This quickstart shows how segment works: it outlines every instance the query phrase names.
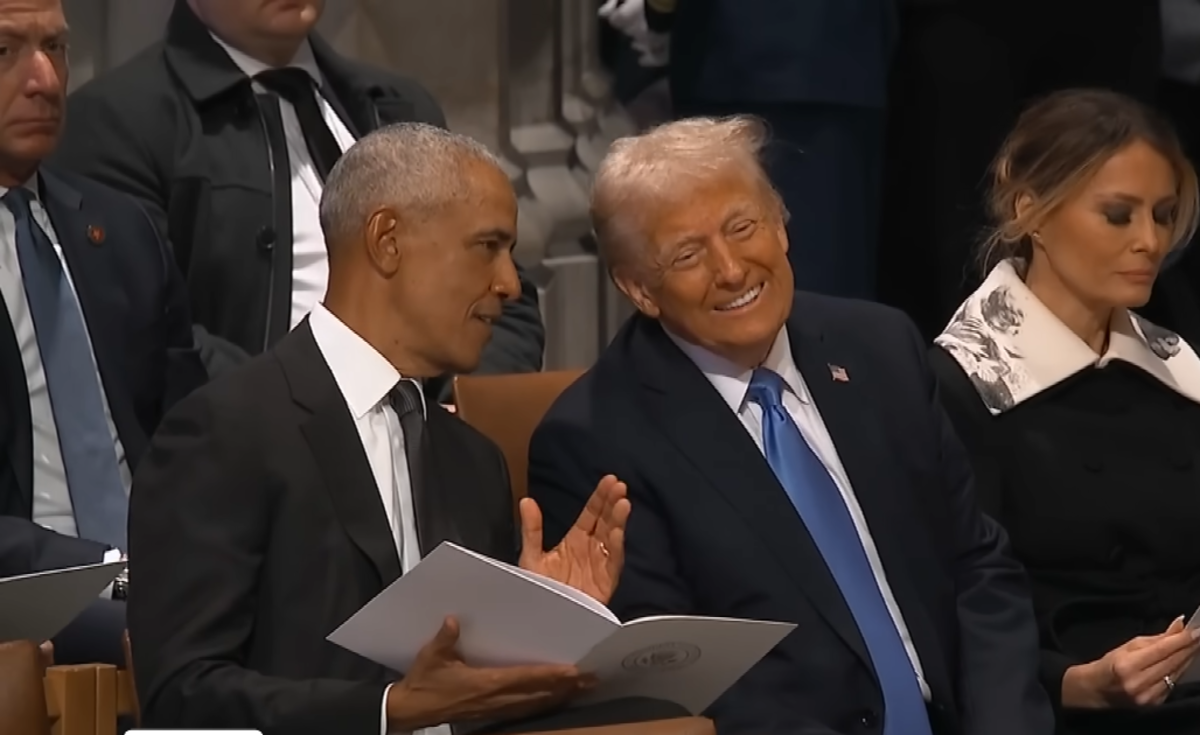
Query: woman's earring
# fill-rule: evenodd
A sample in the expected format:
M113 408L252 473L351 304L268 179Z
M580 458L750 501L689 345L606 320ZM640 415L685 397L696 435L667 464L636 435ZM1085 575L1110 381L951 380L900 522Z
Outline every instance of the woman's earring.
M1040 238L1041 240L1040 232L1035 230L1031 233L1032 239L1040 241Z

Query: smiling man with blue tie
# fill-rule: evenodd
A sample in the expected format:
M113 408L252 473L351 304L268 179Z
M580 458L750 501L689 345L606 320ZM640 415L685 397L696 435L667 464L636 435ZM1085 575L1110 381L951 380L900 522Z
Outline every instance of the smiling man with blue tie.
M794 291L783 206L759 164L765 128L752 118L682 120L615 143L597 175L592 206L596 233L615 283L638 309L594 367L560 397L534 435L530 449L530 492L544 512L547 544L566 532L599 477L614 472L626 481L633 510L626 531L626 567L611 606L624 619L659 614L692 614L789 621L799 627L709 710L721 735L1046 735L1054 729L1050 705L1037 680L1037 634L1022 570L1008 553L1006 536L974 504L968 461L942 414L921 338L909 320L889 307Z
M182 284L170 255L145 214L132 199L84 179L40 167L58 140L67 82L67 28L59 0L0 0L0 302L0 564L0 577L119 559L126 548L126 520L131 472L165 409L205 380L193 341ZM118 599L98 601L55 642L57 662L121 661L121 632L125 625L121 583L109 594Z

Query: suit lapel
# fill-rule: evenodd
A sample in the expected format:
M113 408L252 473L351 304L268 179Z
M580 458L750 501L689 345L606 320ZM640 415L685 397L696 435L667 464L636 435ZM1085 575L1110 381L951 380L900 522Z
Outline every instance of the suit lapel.
M401 567L393 536L376 482L351 415L333 376L318 348L307 320L279 343L275 351L287 376L294 402L309 414L300 426L322 476L323 484L339 520L350 539L369 559L379 575L382 587L400 577Z
M346 60L334 51L323 39L315 35L310 37L310 44L319 67L328 82L329 89L326 97L350 129L356 138L360 138L379 128L381 124L381 112L376 105L404 107L408 110L389 110L385 119L390 121L412 120L412 106L402 100L396 100L394 105L391 97L385 96L381 88L371 86L364 88L358 81L360 77Z
M118 435L130 456L131 466L135 464L138 450L146 444L146 437L134 410L123 369L125 344L122 318L128 311L128 304L112 248L118 246L105 240L108 228L102 215L89 209L79 192L49 171L42 169L39 173L41 185L41 198L58 239L84 319L101 382Z
M422 556L428 555L444 540L486 553L488 549L480 549L479 544L490 537L487 513L463 511L478 505L474 495L478 490L477 468L463 462L455 450L452 422L457 421L438 405L431 404L428 410L427 427L423 437L421 472L426 491L414 498L420 545Z
M852 491L861 508L893 594L924 666L927 683L936 695L947 695L952 691L941 662L946 660L916 581L917 570L911 568L912 541L905 536L919 526L914 518L912 506L898 501L892 463L884 462L889 450L871 405L878 394L872 392L870 366L850 349L843 349L803 323L794 313L788 327L794 360L817 407L849 479ZM845 380L834 380L834 374L839 368L845 372Z
M15 497L0 496L0 512L28 517L32 514L32 428L26 375L18 341L10 318L7 304L0 294L0 441L4 441L5 460L11 472L11 481L15 483ZM0 492L5 491L4 472L0 471Z
M646 389L644 393L651 415L678 449L763 542L828 624L870 669L865 645L849 610L823 558L787 496L744 426L696 366L673 344L658 325L645 319L634 334L637 363Z

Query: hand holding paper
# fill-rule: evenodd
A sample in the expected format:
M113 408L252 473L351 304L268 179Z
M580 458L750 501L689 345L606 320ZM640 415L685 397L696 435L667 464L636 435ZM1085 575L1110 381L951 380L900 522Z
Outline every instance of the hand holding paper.
M671 701L699 714L796 627L790 623L681 616L644 618L624 623L595 599L559 581L485 557L446 541L327 637L332 642L390 669L418 679L409 685L419 694L433 686L420 680L445 682L448 675L494 677L506 682L501 691L476 688L480 698L507 696L514 707L551 700L583 675L595 674L597 685L574 702L589 703L634 696ZM440 642L430 655L428 642L441 627ZM453 617L454 634L445 631L446 617ZM552 684L544 671L560 677Z
M602 478L578 519L559 545L550 551L543 551L543 529L541 511L531 498L522 499L519 505L522 529L522 550L518 566L579 590L606 605L617 586L624 557L624 531L632 508L626 496L628 488L613 475Z
M409 732L447 722L461 722L487 718L512 719L524 717L563 702L589 687L590 680L581 675L576 667L568 665L536 665L495 668L468 667L458 651L459 627L457 620L451 617L446 619L434 639L422 648L404 679L389 691L387 706L389 725L396 729Z

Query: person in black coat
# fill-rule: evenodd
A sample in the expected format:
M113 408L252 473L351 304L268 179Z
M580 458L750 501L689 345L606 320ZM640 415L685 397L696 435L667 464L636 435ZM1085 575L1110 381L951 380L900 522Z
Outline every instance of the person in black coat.
M1185 626L1200 604L1200 492L1200 359L1190 344L1129 311L1145 302L1166 253L1196 230L1197 180L1170 128L1138 103L1112 92L1072 91L1052 95L1023 114L997 159L991 200L997 226L987 251L999 260L980 288L965 301L937 340L930 359L939 376L946 408L975 465L981 505L1008 529L1015 551L1031 575L1041 637L1042 681L1060 709L1059 732L1074 735L1192 735L1200 730L1200 686L1197 682L1197 632Z
M177 0L164 39L122 66L87 83L70 96L68 122L56 160L61 165L138 197L172 245L190 291L192 313L206 366L215 376L265 350L300 322L324 293L328 272L316 206L331 163L358 138L388 123L410 121L445 126L444 114L420 84L344 58L311 32L325 3L321 0L279 4L262 0ZM533 371L541 368L544 338L535 286L523 276L521 298L506 307L479 370L493 373ZM428 385L431 396L447 397L447 380Z

